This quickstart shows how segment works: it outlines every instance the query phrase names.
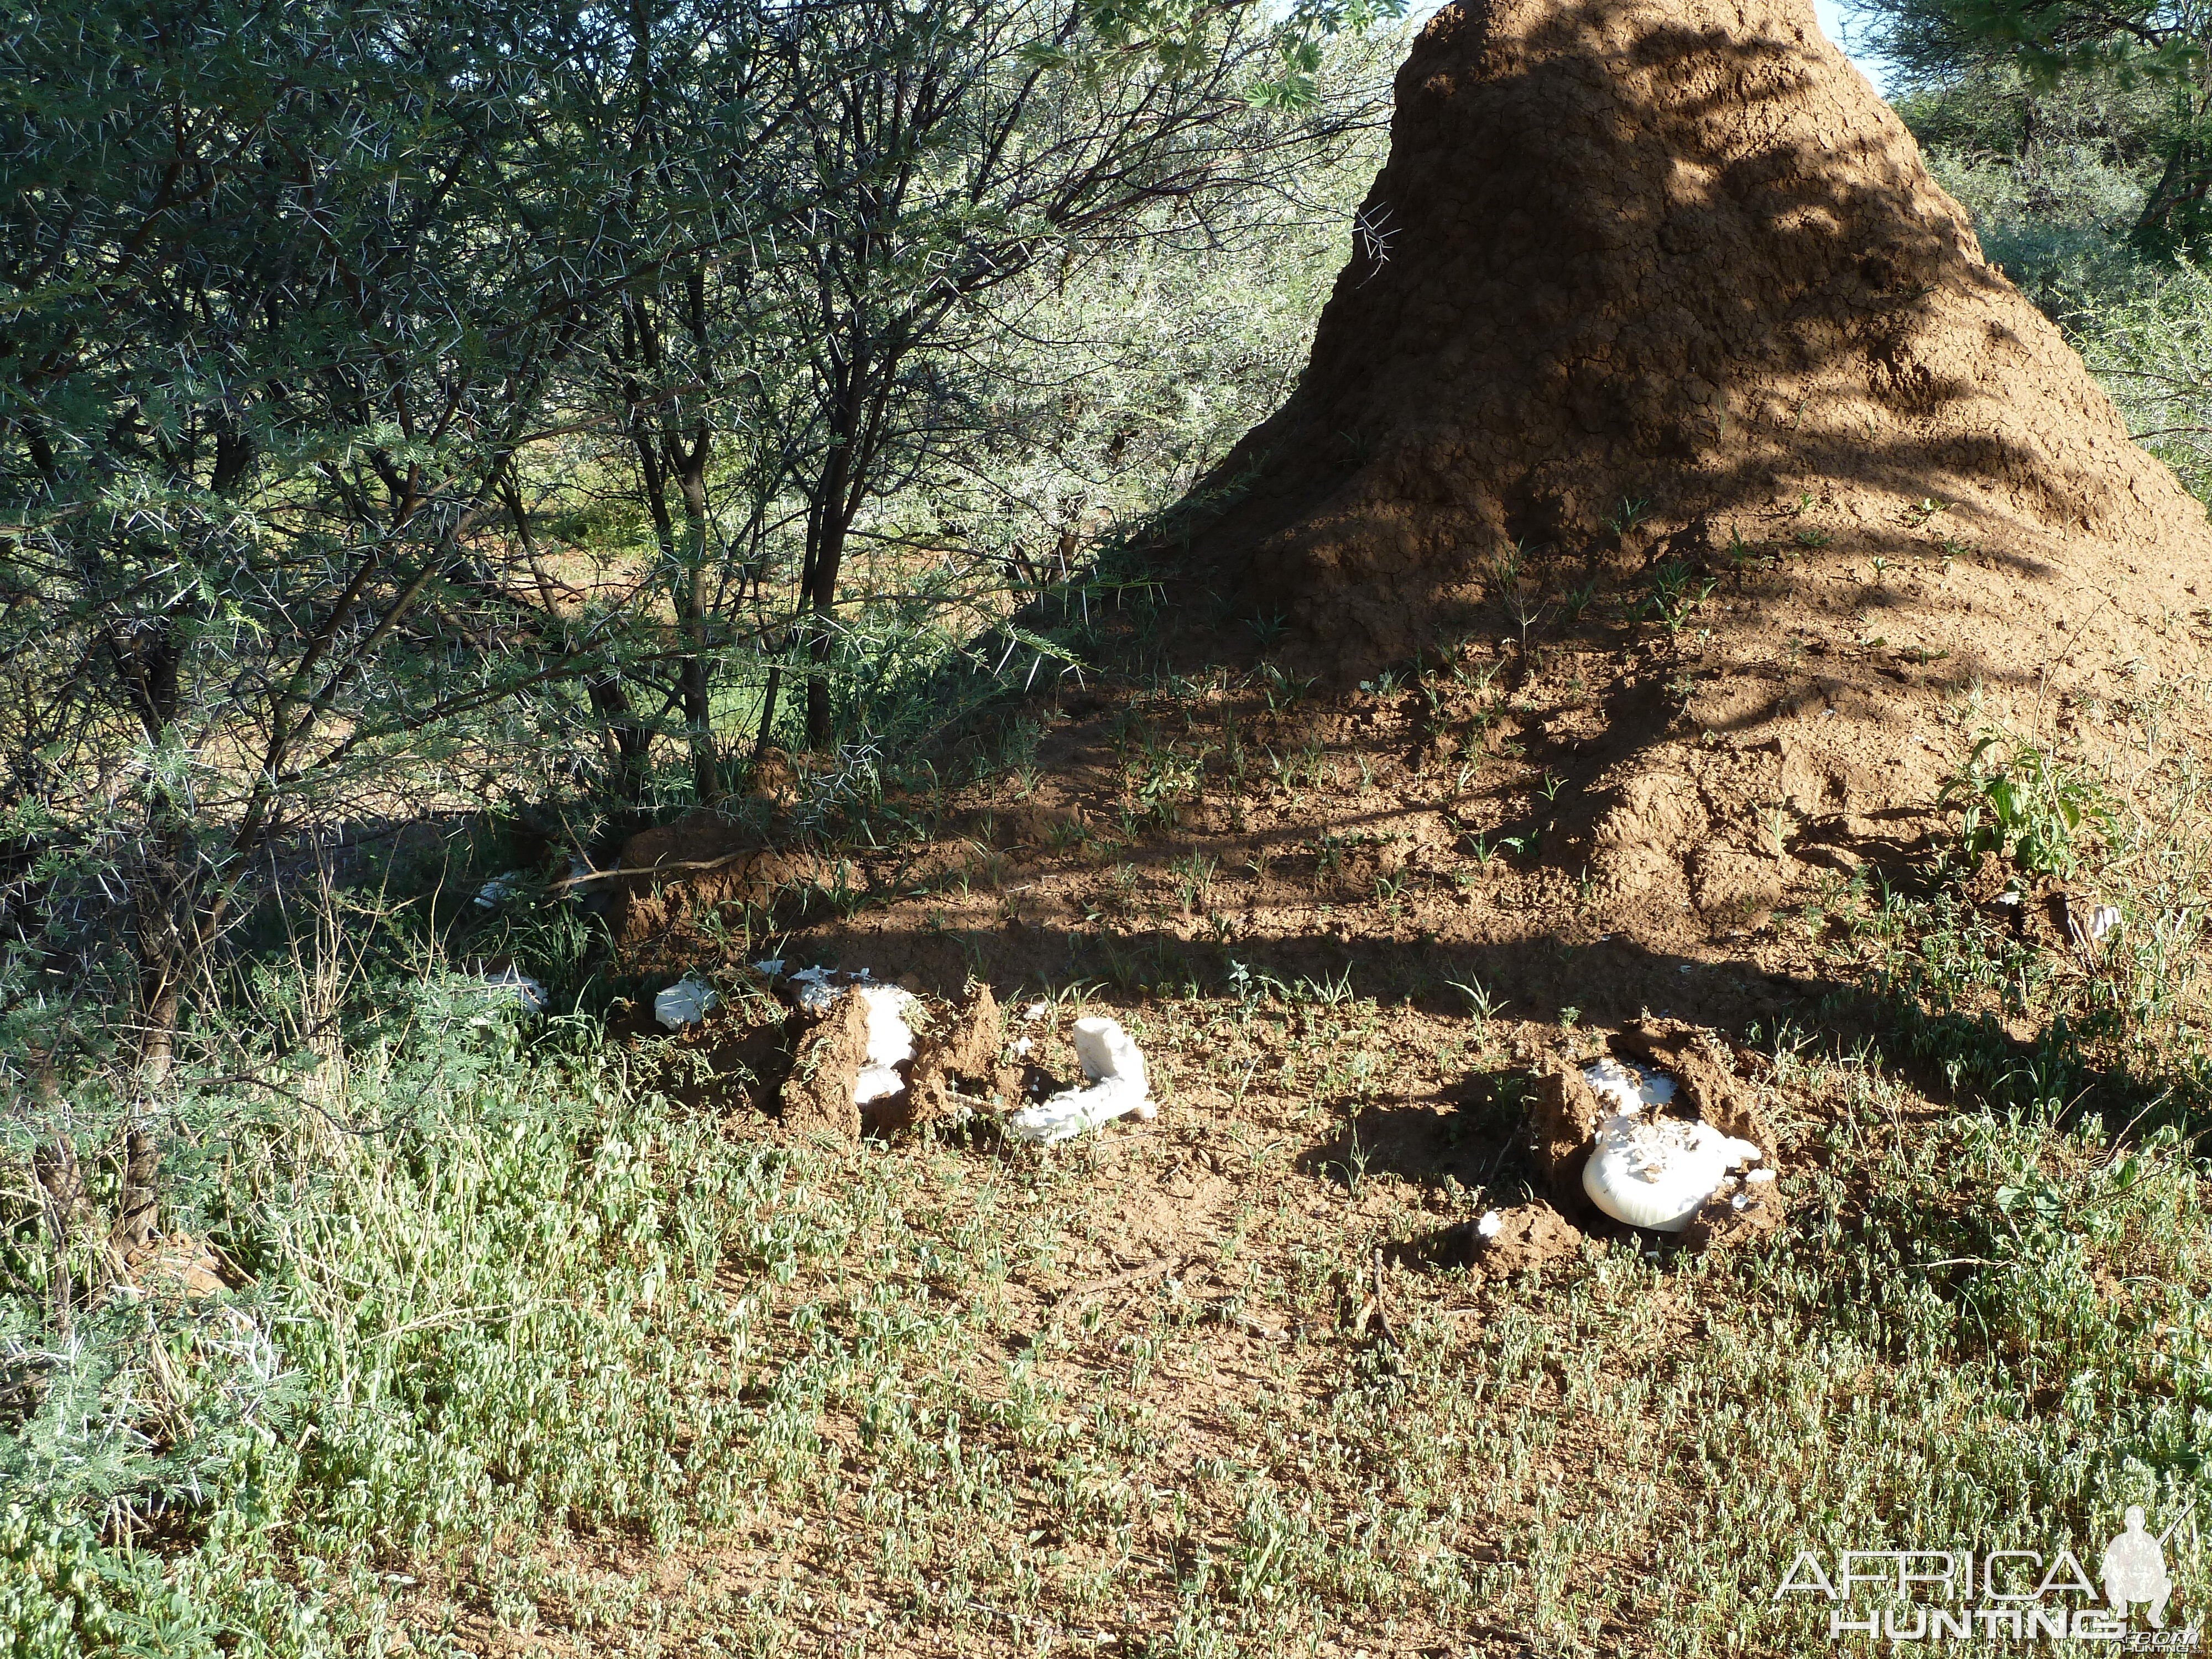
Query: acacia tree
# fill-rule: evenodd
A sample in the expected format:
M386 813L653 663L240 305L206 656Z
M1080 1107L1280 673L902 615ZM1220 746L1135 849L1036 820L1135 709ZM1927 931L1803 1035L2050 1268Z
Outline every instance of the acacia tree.
M782 139L799 211L740 248L731 244L631 290L599 330L575 394L619 440L599 459L626 472L660 574L659 603L681 660L646 680L648 702L682 711L696 799L711 800L732 772L716 718L734 679L747 678L755 757L776 729L782 680L794 660L805 681L805 731L818 747L834 737L839 684L859 690L887 670L881 642L851 635L852 548L904 545L878 515L891 497L927 495L1006 442L1008 297L1045 270L1073 283L1135 246L1228 240L1257 197L1285 192L1386 117L1382 76L1368 63L1340 86L1319 75L1326 32L1365 27L1390 8L1334 0L1262 21L1237 3L1133 8L1016 0L849 0L781 10L770 42L781 84L820 88L785 100ZM986 615L1002 585L981 577L938 583L919 609L951 603ZM650 105L641 96L637 129L651 139Z
M2130 234L2136 246L2149 252L2166 252L2199 244L2212 226L2212 12L2199 0L2119 0L2112 4L2076 0L1853 0L1850 9L1870 46L1893 64L1907 85L1936 86L1974 82L2008 84L2019 109L2016 146L2024 154L2035 146L2039 98L2063 79L2081 82L2098 100L2134 105L2133 90L2146 82L2160 89L2163 107L2148 136L2162 160Z
M530 690L587 677L604 688L618 645L516 623L517 594L483 548L517 452L534 439L561 371L604 313L641 284L787 210L769 145L777 117L759 91L759 19L744 6L639 6L620 17L560 3L486 11L439 0L397 11L343 1L244 10L219 0L112 1L20 19L0 43L0 148L15 189L0 219L0 476L9 499L0 571L8 893L17 968L50 966L106 942L125 950L136 1060L120 1231L139 1243L154 1230L154 1122L173 1061L183 1005L273 842L340 816L404 810L473 719ZM685 191L661 189L637 211L635 148L606 141L611 83L662 78L674 63L695 95L665 105L653 165L690 158ZM57 1006L17 980L11 1016ZM86 902L101 889L125 897L119 913Z
M844 67L826 94L799 112L796 140L821 204L792 229L756 289L800 354L787 399L754 417L783 432L804 515L792 635L806 659L805 726L811 744L829 744L837 727L828 666L840 641L839 606L851 550L870 504L959 458L954 447L974 440L982 343L1000 326L992 302L1042 264L1060 264L1063 281L1132 241L1178 234L1236 198L1288 187L1298 173L1379 118L1372 86L1323 97L1309 15L1273 27L1241 6L1189 9L1168 17L1045 0L935 0L920 8L894 0L863 0L826 14L788 50L822 52ZM1376 14L1337 12L1324 21L1364 25Z

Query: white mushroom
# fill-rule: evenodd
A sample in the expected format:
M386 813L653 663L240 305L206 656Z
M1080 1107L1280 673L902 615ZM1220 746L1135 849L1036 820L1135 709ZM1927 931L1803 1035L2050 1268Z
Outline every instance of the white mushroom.
M1075 1021L1073 1034L1077 1056L1087 1073L1095 1079L1113 1079L1133 1085L1141 1096L1149 1087L1143 1053L1115 1021L1102 1018L1085 1018Z
M522 870L511 870L496 875L486 882L473 898L474 906L486 909L496 909L520 893L526 877Z
M541 982L510 965L495 975L486 974L483 982L487 990L513 1000L527 1016L542 1013L546 1005L546 994Z
M826 1012L840 994L832 982L837 976L835 970L818 965L793 972L788 977L794 988L800 1007L806 1012L817 1014Z
M687 974L684 978L657 994L654 1005L655 1018L665 1029L673 1031L700 1022L719 1005L719 997L710 986L695 975Z
M896 1094L908 1086L897 1066L915 1058L915 1036L904 1012L915 999L899 987L871 983L855 987L852 994L861 997L867 1007L868 1045L865 1065L856 1077L853 1093L857 1105Z
M1630 1113L1617 1113L1602 1121L1583 1175L1584 1191L1603 1212L1630 1225L1665 1232L1681 1232L1702 1204L1721 1188L1730 1170L1757 1161L1761 1153L1752 1143L1726 1136L1709 1124L1674 1118L1646 1118Z
M1149 1120L1158 1110L1147 1097L1148 1084L1143 1054L1113 1019L1094 1018L1078 1019L1074 1028L1075 1047L1086 1073L1096 1080L1087 1088L1061 1091L1043 1101L1010 1115L1006 1127L1016 1138L1040 1145L1055 1145L1130 1113Z

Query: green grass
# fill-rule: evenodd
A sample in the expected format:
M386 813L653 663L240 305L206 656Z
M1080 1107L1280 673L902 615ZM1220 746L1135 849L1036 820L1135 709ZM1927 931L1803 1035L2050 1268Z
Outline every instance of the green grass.
M1442 1640L1563 1653L1796 1652L1816 1636L1771 1589L1798 1549L2095 1545L2132 1500L2168 1515L2200 1487L2212 1425L2199 1163L2173 1109L2148 1133L1972 1071L1941 1108L1902 1073L1909 1032L1841 1055L1781 1033L1762 1092L1781 1133L1796 1220L1778 1243L1702 1259L1601 1249L1506 1289L1479 1290L1454 1269L1389 1269L1395 1346L1356 1323L1370 1254L1513 1196L1524 1170L1492 1156L1514 1088L1498 1042L1535 1029L1387 1008L1341 986L1247 979L1239 993L1146 999L1118 1010L1158 1059L1167 1105L1155 1133L1039 1158L951 1140L896 1147L770 1144L736 1102L687 1110L651 1087L635 1057L568 1037L530 1054L494 1027L420 1023L412 1044L353 1056L347 1106L384 1136L337 1135L313 1115L232 1101L234 1160L192 1217L253 1279L219 1302L109 1301L86 1325L87 1385L54 1390L18 1443L81 1454L16 1470L0 1537L8 1653L381 1653L570 1643L599 1652L770 1653L805 1645L1026 1653L1067 1641L1144 1654L1312 1653L1352 1628L1403 1646ZM1948 933L1843 891L1838 948L1916 948L1960 1003L2021 967L1962 916ZM1471 1069L1503 1103L1446 1112L1446 1140L1481 1155L1441 1182L1375 1152L1370 1115ZM1133 1200L1190 1179L1220 1183L1205 1224L1175 1237L1175 1271L1123 1288L1082 1289L1166 1247L1131 1242ZM38 1302L15 1297L5 1338L23 1354ZM2179 1583L2203 1565L2185 1534Z

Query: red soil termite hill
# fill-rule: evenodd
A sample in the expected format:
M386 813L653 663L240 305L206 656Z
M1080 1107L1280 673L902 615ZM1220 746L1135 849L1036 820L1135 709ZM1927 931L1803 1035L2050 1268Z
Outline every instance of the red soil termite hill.
M1212 474L1213 520L1198 536L1199 568L1247 613L1284 619L1295 652L1350 674L1474 636L1514 635L1538 677L1570 658L1607 728L1581 743L1577 783L1629 817L1578 837L1571 851L1637 885L1654 861L1607 855L1621 840L1690 844L1757 799L1809 793L1816 806L1868 812L1929 801L1947 766L1923 728L1972 692L1991 720L2032 726L2195 672L2191 614L2212 599L2212 540L2203 509L2137 445L2058 331L1984 259L1963 210L1928 177L1911 136L1796 0L1466 0L1436 16L1398 75L1391 155L1367 201L1298 390ZM1753 762L1711 780L1716 746Z
M2212 604L2212 538L2203 509L2138 447L2056 328L1983 258L1963 211L1928 178L1910 135L1793 0L1467 0L1431 21L1399 76L1392 154L1367 203L1298 392L1226 459L1193 501L1186 592L1139 644L1178 669L1063 709L1021 779L985 778L969 794L975 843L1020 859L962 908L939 890L854 924L853 947L885 972L1091 972L1083 942L1105 928L1123 970L1133 931L1173 962L1215 946L1279 975L1342 971L1356 953L1366 983L1478 978L1522 1006L1758 1007L1756 970L1683 977L1696 963L1792 960L1771 915L1852 867L1908 862L1950 830L1937 798L1983 730L1995 725L2087 766L2120 796L2148 799L2179 741L2202 736L2207 678L2197 634ZM1220 672L1251 637L1221 633L1207 592L1261 627L1263 672ZM1326 670L1316 686L1291 684L1285 666ZM961 927L978 957L945 954Z

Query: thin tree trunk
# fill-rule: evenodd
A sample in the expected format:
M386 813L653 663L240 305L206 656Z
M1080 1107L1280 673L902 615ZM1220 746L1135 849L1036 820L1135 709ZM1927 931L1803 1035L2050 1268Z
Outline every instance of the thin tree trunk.
M161 835L148 858L139 882L140 1028L135 1091L125 1137L123 1182L113 1239L125 1253L148 1245L158 1234L160 1145L155 1125L173 1071L185 989L195 953L189 945L196 935L192 885L182 866L183 849L173 835Z
M2185 125L2168 155L2159 180L2150 192L2130 234L2130 241L2140 249L2162 253L2182 239L2187 227L2177 227L2174 222L2190 203L2202 202L2207 189L2206 167L2197 131L2206 117L2208 96L2179 94L2184 105Z
M82 1171L75 1147L64 1122L56 1121L51 1139L40 1144L33 1155L33 1173L40 1192L51 1252L52 1323L60 1341L65 1344L73 1337L75 1288L70 1258L76 1217L82 1195ZM51 1078L41 1078L41 1087L51 1108L53 1104Z
M806 725L810 747L825 751L834 742L836 727L827 666L834 645L834 609L846 529L841 519L826 529L809 599L808 656L810 664L806 689Z
M685 514L687 556L682 592L681 620L686 651L680 665L678 688L691 743L696 796L702 805L720 799L723 791L713 724L706 590L708 526L704 475L708 442L703 422L689 452L683 456L679 479Z
M806 727L809 746L818 751L829 749L835 739L836 726L827 667L834 646L835 607L842 570L842 560L853 514L854 474L860 459L854 454L860 423L856 369L853 382L839 408L832 428L834 449L817 489L801 589L809 666L805 690Z
M626 823L634 821L641 809L649 771L650 731L636 714L617 668L583 677L582 684L605 744L612 790ZM570 653L580 648L577 635L562 623L554 583L544 568L512 462L497 480L499 490L538 586L540 603L550 625L560 625L562 649Z
M764 757L772 732L780 694L782 669L781 663L770 667L764 693L761 717L748 765L748 773L757 773Z
M155 1126L173 1066L185 985L198 962L198 945L213 933L204 926L185 811L158 781L149 786L143 855L135 887L141 1022L134 1094L125 1137L124 1174L114 1240L125 1252L147 1245L159 1232L158 1180L160 1146ZM149 743L166 742L178 719L184 646L173 624L135 641L110 641L111 654L124 674L126 690Z
M611 770L612 793L625 814L634 815L641 810L647 778L650 732L637 715L618 672L586 676L583 684L592 708L606 737Z
M136 902L141 1026L134 1095L124 1138L124 1168L113 1242L126 1253L149 1245L160 1232L160 1139L155 1127L173 1069L185 988L220 931L228 903L226 893L204 893L185 807L158 781L149 785L144 856L137 881ZM181 708L185 649L183 632L171 617L136 639L111 636L107 647L146 739L157 748L171 740ZM210 487L219 496L232 496L248 477L258 456L252 438L223 428L216 433Z

